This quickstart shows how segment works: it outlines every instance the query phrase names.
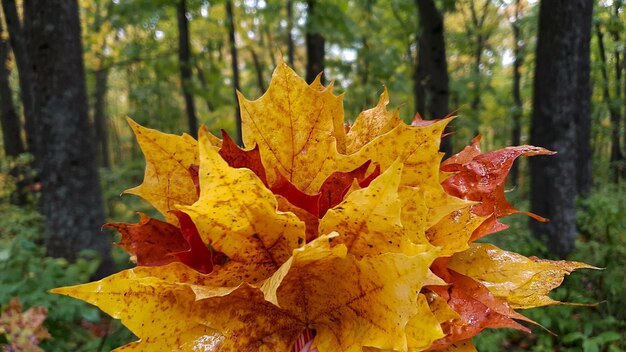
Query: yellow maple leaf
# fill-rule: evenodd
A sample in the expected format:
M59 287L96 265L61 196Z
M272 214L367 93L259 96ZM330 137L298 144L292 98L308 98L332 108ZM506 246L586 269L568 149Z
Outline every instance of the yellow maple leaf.
M230 258L227 269L244 277L248 275L248 282L254 282L269 276L291 256L292 250L302 245L305 239L304 223L293 214L277 211L277 201L273 194L251 170L244 168L234 169L227 164L209 142L207 132L201 128L199 138L199 173L201 192L199 199L193 205L177 207L192 218L203 241Z
M319 234L326 234L336 231L338 235L333 242L339 244L345 244L350 252L358 257L385 253L389 252L394 253L402 252L402 246L405 239L404 230L401 220L401 203L398 194L398 189L403 168L401 163L397 161L378 177L366 188L354 191L347 196L343 202L328 211L320 221L319 228Z
M503 250L491 244L475 243L466 251L453 255L448 267L460 273L475 278L484 284L496 297L500 297L506 300L512 308L530 308L561 303L547 296L549 292L560 285L566 275L570 274L573 270L583 268L596 268L590 265L578 262L545 260L534 258L528 258L519 254Z
M54 289L51 292L75 297L97 306L111 316L122 321L124 325L141 340L118 350L137 350L146 351L169 350L176 346L178 351L193 351L193 347L205 346L223 339L220 333L203 324L200 318L204 311L211 307L195 304L195 293L190 286L203 281L203 275L179 263L173 263L165 266L153 267L139 267L118 273L96 282L75 286Z
M465 207L471 203L449 195L444 190L440 183L440 175L439 166L443 154L439 153L439 147L441 136L446 125L450 122L452 118L448 118L426 126L409 126L403 123L396 126L388 132L374 139L365 145L357 152L349 156L349 160L357 166L368 160L381 166L381 170L386 170L395 160L400 160L404 165L400 186L417 187L423 196L428 209L425 226L429 228L450 212Z
M387 111L386 107L389 103L389 97L387 89L385 88L376 107L364 111L360 113L346 135L346 154L351 154L355 152L375 138L388 132L396 126L401 123L398 109L392 112Z
M270 185L277 179L276 170L304 192L315 193L326 178L336 170L335 160L338 156L336 135L345 133L342 124L338 126L337 121L343 121L342 97L332 95L332 86L321 90L321 84L310 86L282 61L276 69L267 92L260 99L253 101L248 100L239 93L239 101L241 108L242 129L244 144L249 147L258 144Z
M360 260L348 253L347 247L342 244L331 247L332 236L325 236L317 239L301 249L295 251L292 260L287 263L270 279L261 287L267 300L279 306L293 316L298 317L302 326L314 329L318 332L314 345L321 351L346 351L359 350L364 346L405 351L407 344L406 326L410 318L419 312L416 302L419 290L426 278L428 265L435 257L435 251L426 251L410 256L400 253L388 253L365 257Z
M128 117L128 122L134 132L146 160L146 166L143 184L127 190L124 192L142 197L163 214L167 221L174 224L178 223L177 218L169 210L175 210L175 205L184 204L192 204L197 200L197 193L193 182L189 175L189 167L198 163L197 143L195 139L186 134L179 136L164 133L141 126Z

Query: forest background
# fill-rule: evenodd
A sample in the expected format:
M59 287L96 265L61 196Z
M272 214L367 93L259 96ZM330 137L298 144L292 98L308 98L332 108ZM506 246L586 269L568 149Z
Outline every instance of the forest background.
M359 112L375 105L385 86L404 120L410 122L417 113L427 119L458 115L442 150L457 153L480 133L485 152L509 145L535 144L559 151L557 156L518 161L508 181L508 198L515 206L553 219L552 225L539 225L518 214L506 220L512 228L485 240L525 255L584 261L607 270L576 273L554 295L557 300L599 304L595 306L556 306L526 313L559 336L538 331L532 336L504 330L481 334L475 341L480 351L620 351L626 349L626 307L620 302L626 295L626 161L626 4L620 0L386 0L231 1L185 0L131 0L25 1L2 0L0 56L0 100L3 138L0 165L0 303L5 319L20 319L7 313L10 300L19 297L24 311L37 305L49 308L44 325L52 336L38 346L47 351L107 351L133 339L121 325L84 303L46 293L49 288L80 283L130 265L127 254L109 245L116 235L99 231L102 222L137 222L136 210L159 217L135 196L120 196L120 192L142 182L144 160L124 117L129 116L141 124L167 132L195 134L200 123L219 136L221 128L236 138L238 110L235 89L252 99L261 95L267 88L279 55L310 83L320 71L326 83L333 79L336 93L347 92L344 101L346 121L353 121ZM43 109L46 97L64 93L72 108L59 114ZM48 47L57 47L56 60L45 60ZM48 82L57 71L66 75L63 82ZM569 29L559 19L572 18ZM45 33L47 22L58 24ZM49 195L48 189L67 190ZM70 155L61 161L56 153ZM65 189L64 182L78 187Z

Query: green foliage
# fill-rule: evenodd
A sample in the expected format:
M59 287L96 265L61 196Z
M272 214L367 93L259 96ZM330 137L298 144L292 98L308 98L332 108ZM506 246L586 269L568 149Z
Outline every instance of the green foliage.
M592 304L592 306L557 306L528 310L526 315L558 335L553 336L536 327L534 335L526 335L504 330L493 333L478 335L475 340L478 350L487 352L504 351L583 351L587 352L606 351L622 351L626 349L626 307L623 303L623 297L626 297L626 282L623 271L626 265L626 187L622 185L601 185L594 193L579 202L578 223L580 234L575 250L568 259L586 262L605 269L599 271L587 270L579 272L566 279L563 286L555 291L553 298L561 301ZM512 228L487 240L507 249L511 249L522 253L547 254L547 248L532 236L523 217L509 219Z
M0 311L4 308L12 298L18 297L25 310L33 306L47 307L49 312L45 325L54 339L44 341L40 346L47 351L83 351L110 350L122 344L130 338L129 333L107 317L102 316L98 309L87 304L61 296L48 293L48 290L61 285L72 285L88 281L100 263L93 252L85 251L75 263L68 263L66 260L46 257L43 246L41 218L33 202L20 206L11 205L4 193L0 203L1 216L0 223ZM0 169L0 178L3 183L2 190L15 190L15 179L8 175L8 170L15 164L3 162ZM31 199L37 199L35 194Z
M98 261L93 259L92 253L86 252L74 263L69 264L66 260L45 257L44 249L32 241L21 235L13 239L10 248L4 249L0 261L0 280L3 284L0 288L0 305L6 305L12 297L19 297L25 308L33 306L41 306L48 307L49 314L45 324L53 338L42 343L41 347L48 351L96 351L102 343L104 350L109 350L121 344L130 337L127 333L114 322L109 322L109 318L103 318L97 309L84 303L48 293L49 289L62 285L72 285L87 281L98 265ZM85 327L101 326L108 335L97 336Z

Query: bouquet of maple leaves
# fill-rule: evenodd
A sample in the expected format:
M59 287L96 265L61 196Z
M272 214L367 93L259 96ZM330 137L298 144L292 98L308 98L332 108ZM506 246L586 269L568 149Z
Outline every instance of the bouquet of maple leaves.
M506 228L498 219L517 212L504 198L504 179L516 157L552 154L545 149L531 146L510 147L487 153L480 152L478 137L472 145L443 162L439 146L444 129L452 118L426 122L418 117L410 126L402 122L397 111L387 111L388 96L385 90L377 106L362 112L351 126L344 125L342 97L332 94L333 83L324 88L319 79L308 85L281 61L275 71L268 92L253 102L240 95L244 149L239 148L224 131L220 140L202 127L197 142L193 137L164 134L129 121L147 161L143 184L126 192L143 197L162 213L166 222L142 215L138 224L116 223L105 225L116 229L123 235L118 245L130 253L137 266L96 282L52 290L93 303L128 327L140 339L115 351L297 351L311 347L321 352L348 351L475 351L470 338L488 328L511 328L530 331L517 321L533 322L514 310L561 303L546 296L574 269L590 266L581 263L528 258L475 240Z

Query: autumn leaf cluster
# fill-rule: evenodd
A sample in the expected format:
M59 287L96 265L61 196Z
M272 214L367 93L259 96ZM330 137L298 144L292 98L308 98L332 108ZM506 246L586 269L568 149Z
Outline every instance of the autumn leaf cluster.
M319 79L308 85L282 62L275 70L268 92L253 102L240 95L244 149L240 148L224 131L221 140L202 128L198 139L161 133L129 121L147 161L143 184L126 191L144 198L163 214L165 222L142 214L138 224L112 223L122 236L118 245L129 252L137 266L96 282L53 290L92 303L127 326L140 339L115 351L291 351L303 336L314 336L313 347L320 351L472 351L471 337L488 328L510 328L529 331L520 321L531 322L514 310L556 304L547 294L561 283L565 275L587 264L529 258L475 240L506 228L498 219L517 212L504 198L505 177L516 157L551 153L545 149L529 146L511 147L483 154L478 141L443 162L439 147L443 132L452 117L429 122L417 118L410 126L402 122L397 111L387 111L389 100L386 90L375 107L362 112L350 126L344 123L342 96L333 95L333 84L324 88Z
M43 324L47 316L47 307L32 307L25 311L23 311L21 303L17 298L13 298L4 308L0 316L0 336L7 342L0 344L1 351L21 351L44 352L38 345L41 341L52 338Z

